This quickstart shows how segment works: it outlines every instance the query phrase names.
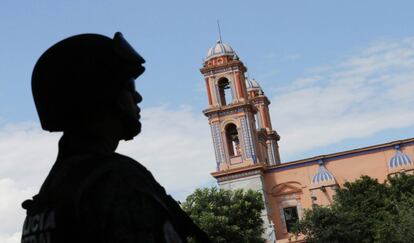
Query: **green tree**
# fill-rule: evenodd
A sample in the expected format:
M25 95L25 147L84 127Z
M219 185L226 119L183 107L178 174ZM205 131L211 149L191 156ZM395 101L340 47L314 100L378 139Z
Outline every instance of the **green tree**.
M367 176L363 176L354 182L348 182L344 184L343 188L338 189L334 198L333 204L329 207L315 206L311 210L306 210L303 219L298 222L294 228L294 232L306 235L308 242L409 242L414 242L414 235L413 231L414 223L414 175L399 174L388 178L388 182L380 183L378 181Z
M263 227L263 221L261 217L261 212L264 208L261 192L250 190L246 191L240 190L225 190L214 187L210 188L196 189L194 193L187 197L186 201L182 205L183 208L195 222L202 229L209 235L212 241L217 243L226 242L261 243L266 242L262 239Z

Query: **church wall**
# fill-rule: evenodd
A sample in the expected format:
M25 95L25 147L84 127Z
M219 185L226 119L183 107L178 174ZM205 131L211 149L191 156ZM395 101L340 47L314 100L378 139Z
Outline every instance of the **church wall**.
M264 180L268 202L270 214L276 228L276 235L278 239L286 239L289 235L285 223L283 212L283 208L288 207L297 206L299 218L303 216L303 210L307 208L311 208L313 203L320 205L328 205L332 202L335 191L335 185L319 187L312 183L312 178L317 172L319 167L318 162L320 158L297 163L286 163L279 166L269 167L264 174ZM388 164L390 160L397 152L393 145L388 147L380 148L354 153L350 152L336 157L328 157L323 159L325 168L333 174L338 185L341 186L347 181L351 182L356 180L362 175L367 175L373 178L377 178L380 183L384 182L389 174ZM414 144L412 143L401 147L401 151L408 155L414 161Z

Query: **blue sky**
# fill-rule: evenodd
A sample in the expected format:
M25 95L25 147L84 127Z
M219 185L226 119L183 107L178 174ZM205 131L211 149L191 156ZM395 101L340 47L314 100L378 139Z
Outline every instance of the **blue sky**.
M272 103L271 108L273 127L281 135L280 148L283 162L316 155L356 148L414 136L414 116L412 109L414 102L414 26L412 15L413 1L243 1L78 1L13 1L4 0L0 4L0 197L6 203L0 204L0 218L10 218L14 220L0 222L0 243L18 242L22 213L18 206L22 200L34 194L50 168L57 151L56 145L59 135L41 131L31 95L30 80L32 69L38 57L52 44L71 35L89 32L111 36L119 30L147 61L145 74L137 80L137 86L143 97L143 133L134 141L121 144L119 151L137 159L149 168L170 193L183 200L195 187L214 184L210 174L215 166L212 144L207 120L201 113L207 103L203 78L199 71L204 56L218 38L216 20L220 19L223 41L229 43L248 67L249 76L258 80Z
M0 12L1 45L0 88L0 117L9 121L33 120L36 116L30 95L29 83L32 68L39 55L49 46L62 38L78 33L93 32L111 35L119 29L147 60L147 71L138 84L145 98L143 106L148 106L167 103L176 106L182 104L193 104L195 109L201 110L206 104L200 74L198 70L207 50L218 37L215 19L220 19L224 41L230 43L248 66L250 75L256 77L267 91L292 81L312 67L328 64L374 41L410 36L413 32L411 11L414 7L412 1L398 1L391 3L387 1L340 1L260 1L254 4L247 1L211 1L207 2L193 1L121 1L76 1L2 1Z

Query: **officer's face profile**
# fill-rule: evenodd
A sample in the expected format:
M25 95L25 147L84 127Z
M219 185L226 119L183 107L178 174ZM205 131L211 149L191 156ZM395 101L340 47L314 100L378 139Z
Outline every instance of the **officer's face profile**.
M125 84L125 85L121 91L117 102L117 106L121 112L121 118L123 121L123 126L124 133L122 139L129 140L139 134L141 130L140 113L140 109L137 105L142 101L142 97L135 88L135 80L131 77Z
M142 96L140 94L136 89L135 85L135 81L134 79L130 79L129 83L129 87L127 89L130 94L132 100L134 105L132 107L132 111L136 118L138 123L141 124L140 121L140 109L138 105L142 100Z

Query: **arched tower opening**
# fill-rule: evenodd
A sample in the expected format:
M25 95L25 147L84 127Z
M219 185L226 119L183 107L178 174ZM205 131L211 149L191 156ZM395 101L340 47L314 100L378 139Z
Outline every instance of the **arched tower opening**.
M229 156L237 156L241 155L240 141L237 128L235 124L231 123L225 127L225 129L226 137L228 149Z
M230 84L229 80L226 78L222 78L217 82L219 92L220 100L221 105L224 106L228 104L232 103L232 96Z

